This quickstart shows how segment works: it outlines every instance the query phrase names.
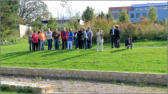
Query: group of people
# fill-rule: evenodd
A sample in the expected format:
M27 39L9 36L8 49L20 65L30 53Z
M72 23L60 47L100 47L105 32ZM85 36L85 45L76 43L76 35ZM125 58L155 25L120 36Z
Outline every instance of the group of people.
M80 49L91 49L92 47L92 41L93 33L90 27L88 27L86 31L84 28L80 28L80 30L73 32L72 29L66 30L66 28L62 28L64 29L60 32L56 29L52 32L49 27L48 30L46 33L41 29L39 32L34 31L29 33L29 50L32 51L39 51L44 50L45 40L47 40L48 48L48 50L52 50L53 45L52 47L53 39L54 41L55 50L58 50L60 45L60 36L62 40L62 49L73 49L73 44L75 45L75 49L79 48ZM120 46L120 32L119 27L117 24L116 26L112 26L111 31L110 29L111 45L112 43L111 47L113 48L113 43L115 46L115 48L119 48ZM103 30L99 29L98 30L96 33L97 39L97 46L96 50L97 52L99 48L99 44L101 46L100 49L100 51L103 51L103 44L104 40L103 37L104 33ZM127 42L128 44L130 43L128 42Z
M29 50L32 51L40 51L44 50L45 40L47 40L48 48L48 50L52 50L52 44L54 39L54 42L55 50L58 50L60 45L60 36L62 40L62 49L73 49L73 44L75 45L75 49L79 48L80 49L91 49L92 47L92 41L93 33L90 27L88 27L86 31L84 28L79 28L81 29L74 32L73 33L72 29L66 30L64 27L60 34L56 28L53 33L50 29L49 27L48 30L46 33L41 29L40 31L36 32L35 30L34 32L30 31L29 34L28 38L29 42ZM110 30L111 43L111 47L119 48L120 46L120 30L118 25L114 26L112 26L112 28ZM104 38L103 40L104 32L104 31L100 29L98 29L96 33L97 39L97 45L96 50L97 52L99 48L99 44L101 46L100 49L100 51L103 51L103 46ZM125 47L128 49L133 47L133 44L132 37L128 36L125 40Z
M45 40L47 40L48 48L48 50L52 50L52 43L54 39L54 42L55 50L58 50L59 49L60 41L60 36L62 40L62 49L73 49L73 41L75 45L75 49L79 48L80 49L88 49L92 48L92 42L93 32L92 32L90 27L89 26L87 30L83 29L85 28L80 28L80 30L78 31L72 32L72 29L66 30L66 28L63 28L63 29L60 34L56 28L53 33L50 29L49 27L48 30L45 34L44 31L42 29L38 32L34 31L33 33L31 30L28 37L29 41L29 50L32 51L39 51L44 50Z

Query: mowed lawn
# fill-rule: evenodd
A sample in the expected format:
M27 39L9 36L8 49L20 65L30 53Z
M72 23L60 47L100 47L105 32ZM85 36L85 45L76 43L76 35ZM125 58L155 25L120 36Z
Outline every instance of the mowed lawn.
M44 50L46 51L30 52L28 50L28 44L27 40L20 40L18 43L10 45L5 45L1 46L1 57L2 55L1 62L2 60L1 65L3 67L18 67L35 68L39 68L58 69L62 69L83 70L89 70L110 71L131 72L135 72L156 73L167 73L167 47L166 49L167 42L165 41L159 41L139 42L135 42L134 45L135 48L131 49L126 49L124 48L124 44L122 42L122 47L118 49L117 48L111 49L109 43L105 43L104 50L103 52L98 52L97 53L95 49L91 49L85 50L86 49L76 50L59 50L55 51L55 50L50 51ZM96 48L96 45L94 45L94 48ZM47 49L47 47L44 48Z

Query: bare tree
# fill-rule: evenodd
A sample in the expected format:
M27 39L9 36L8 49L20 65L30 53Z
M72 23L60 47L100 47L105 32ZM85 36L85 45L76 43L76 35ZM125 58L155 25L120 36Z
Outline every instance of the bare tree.
M25 24L31 23L33 21L37 19L49 19L50 14L48 10L47 6L43 1L39 0L20 0L19 15L23 20Z

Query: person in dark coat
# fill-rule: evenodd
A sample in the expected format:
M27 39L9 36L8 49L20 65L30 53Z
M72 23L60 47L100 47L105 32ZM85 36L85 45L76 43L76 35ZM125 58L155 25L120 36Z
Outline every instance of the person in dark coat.
M91 49L92 47L92 41L93 33L90 27L88 27L87 31L86 31L88 39L88 43L87 41L88 45L88 49Z
M83 49L84 45L84 35L83 28L79 28L81 29L79 30L77 35L78 37L78 41L79 49Z
M116 27L115 30L115 48L119 48L120 46L120 33L119 26L118 25L114 26Z
M110 31L111 42L111 46L113 49L113 44L115 44L115 26L112 26L112 29Z
M130 48L132 49L133 45L132 37L128 36L125 41L125 46L127 49Z
M60 34L56 28L53 33L52 34L52 35L54 39L55 46L55 50L58 50L59 48L59 40Z

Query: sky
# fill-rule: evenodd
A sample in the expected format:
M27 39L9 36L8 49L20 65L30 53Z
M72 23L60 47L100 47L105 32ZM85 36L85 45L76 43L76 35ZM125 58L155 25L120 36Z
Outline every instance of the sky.
M92 7L95 11L95 13L100 13L102 10L104 13L108 13L109 6L110 7L114 7L129 6L133 4L139 4L152 3L156 3L167 2L166 0L156 1L157 0L153 1L148 1L150 0L144 1L121 1L123 0L119 1L82 1L78 0L80 1L74 1L76 0L70 1L70 0L66 3L66 7L63 8L61 5L63 3L60 1L44 1L48 7L48 9L51 13L53 17L70 17L74 16L78 13L81 16L83 12L86 8L87 6Z

